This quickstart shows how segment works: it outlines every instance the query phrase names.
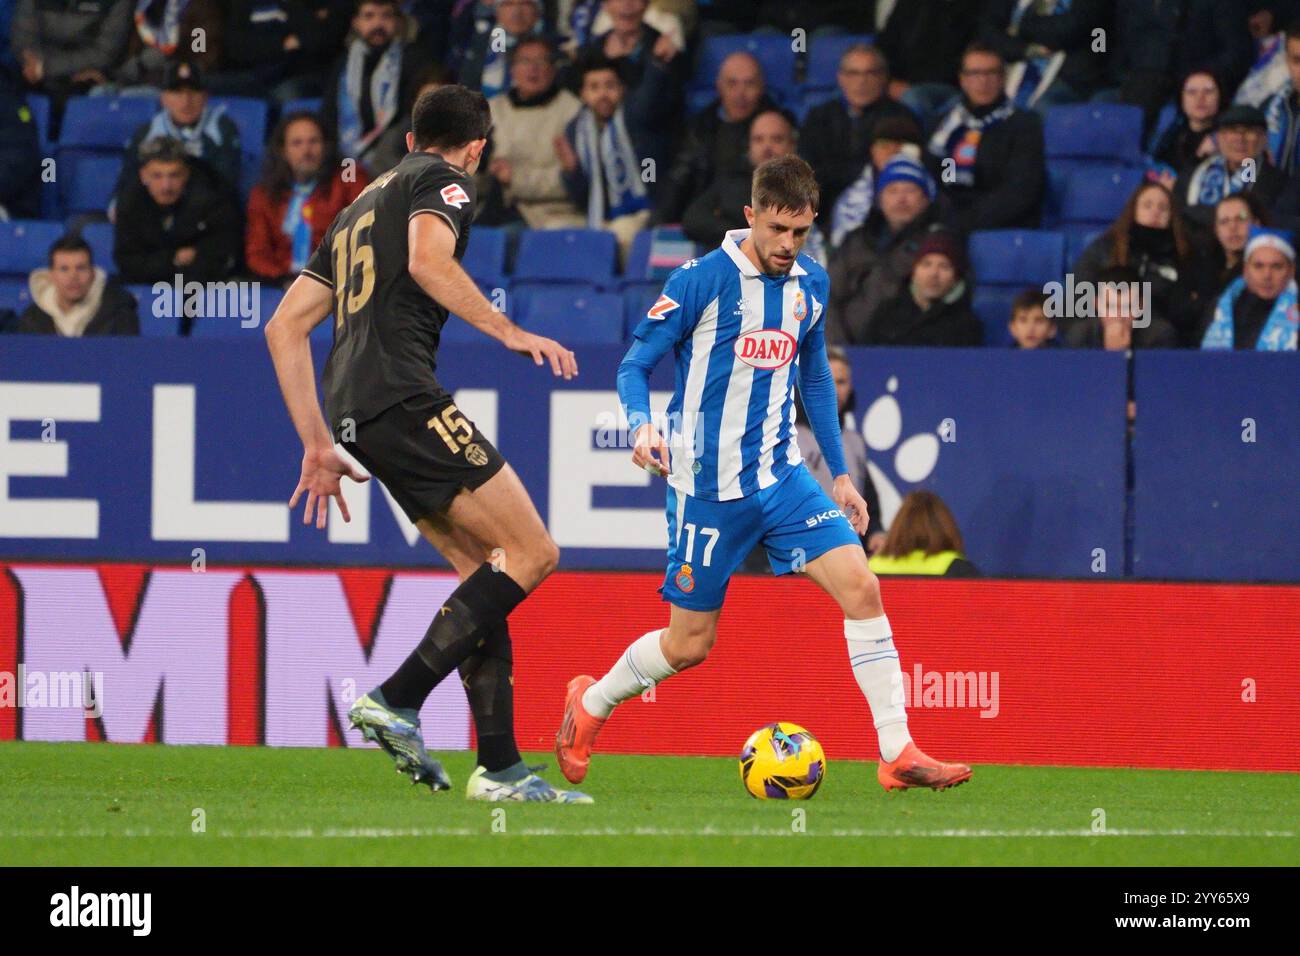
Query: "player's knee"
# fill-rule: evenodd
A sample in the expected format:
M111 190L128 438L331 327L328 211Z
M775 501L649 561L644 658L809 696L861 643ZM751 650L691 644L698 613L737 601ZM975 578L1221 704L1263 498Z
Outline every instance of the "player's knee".
M537 544L535 558L539 576L539 580L548 576L556 570L558 566L560 555L559 547L548 534L543 537Z
M693 628L674 633L671 628L667 639L664 643L664 651L667 662L676 672L699 665L705 661L714 643L715 634L712 628Z
M881 598L878 578L871 570L864 568L860 574L856 575L844 595L843 609L847 618L855 620L862 620L877 617L883 614L883 604Z

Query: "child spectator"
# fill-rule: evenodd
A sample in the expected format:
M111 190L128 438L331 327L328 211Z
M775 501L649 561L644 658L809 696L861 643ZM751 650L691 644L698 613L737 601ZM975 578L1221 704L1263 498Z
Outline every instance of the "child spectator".
M1056 321L1046 314L1047 294L1035 289L1027 289L1016 296L1012 303L1011 317L1008 326L1014 342L1013 348L1026 349L1058 348Z

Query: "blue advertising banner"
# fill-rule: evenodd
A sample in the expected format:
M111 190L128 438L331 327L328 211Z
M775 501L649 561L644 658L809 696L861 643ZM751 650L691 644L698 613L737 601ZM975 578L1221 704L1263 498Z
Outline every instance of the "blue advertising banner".
M162 562L206 561L327 565L421 565L441 563L376 481L346 489L353 522L332 519L326 532L305 526L286 506L298 477L301 448L284 409L268 354L261 342L211 339L65 340L7 337L0 345L0 557L120 559ZM1114 578L1123 574L1125 463L1123 358L1102 353L1021 353L998 350L853 350L855 426L863 430L886 521L909 489L925 486L945 497L961 526L971 559L987 574ZM568 384L495 346L448 344L440 356L439 376L462 408L501 449L522 477L571 568L661 568L665 541L664 484L631 464L613 383L621 348L580 349L581 375ZM652 381L655 408L664 408L672 385L670 363L664 362ZM318 372L326 354L323 345L315 354Z
M1300 581L1300 364L1295 353L1161 353L1138 354L1135 372L1138 394L1137 426L1134 444L1134 572L1140 577L1280 581Z

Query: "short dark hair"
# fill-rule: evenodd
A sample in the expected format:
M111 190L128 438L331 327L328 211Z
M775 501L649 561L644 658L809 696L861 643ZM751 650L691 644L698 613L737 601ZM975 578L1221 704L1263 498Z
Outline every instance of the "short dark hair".
M151 161L188 163L189 156L182 142L174 137L156 136L143 141L138 148L137 153L138 164L142 167Z
M486 139L491 131L492 121L487 99L481 92L471 90L462 85L454 84L427 91L419 96L413 108L412 127L417 152L429 148L454 149L480 139Z
M357 0L353 5L353 16L357 15L364 6L370 5L387 6L393 8L395 12L401 14L400 0Z
M1011 313L1012 317L1021 312L1032 309L1045 309L1049 296L1040 290L1031 288L1022 291L1015 296L1011 304Z
M765 161L755 170L752 181L751 200L754 209L770 209L795 213L808 209L815 213L819 210L820 190L813 170L805 160L793 154Z
M588 73L609 71L615 74L619 81L625 88L628 84L621 61L608 57L600 49L581 56L575 66L579 89L585 81Z
M974 41L967 45L961 53L960 64L963 69L968 56L976 54L992 56L997 58L1005 68L1005 59L999 51L985 42L979 41Z
M49 247L48 258L48 264L53 267L55 254L61 252L85 252L93 266L94 261L93 250L86 240L78 233L69 233L60 237Z

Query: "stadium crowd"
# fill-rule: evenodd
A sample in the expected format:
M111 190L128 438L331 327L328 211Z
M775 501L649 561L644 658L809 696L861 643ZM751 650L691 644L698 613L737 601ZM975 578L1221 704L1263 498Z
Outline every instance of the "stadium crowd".
M1296 349L1295 230L1300 220L1300 1L1274 0L590 0L0 0L0 206L6 218L0 329L65 335L140 334L127 287L248 278L282 290L301 269L336 213L403 156L411 104L423 89L456 81L489 96L495 129L478 177L478 251L466 264L483 288L560 280L623 297L609 341L620 341L666 269L744 227L751 172L763 160L797 151L814 167L822 186L821 211L806 250L830 270L827 339L841 345ZM562 228L588 275L528 270L528 235ZM1094 286L1085 307L1069 291ZM1049 292L1071 275L1064 297Z

